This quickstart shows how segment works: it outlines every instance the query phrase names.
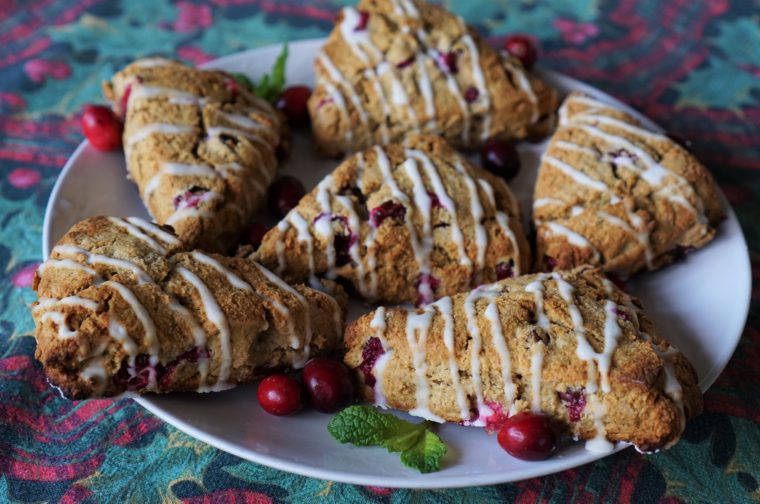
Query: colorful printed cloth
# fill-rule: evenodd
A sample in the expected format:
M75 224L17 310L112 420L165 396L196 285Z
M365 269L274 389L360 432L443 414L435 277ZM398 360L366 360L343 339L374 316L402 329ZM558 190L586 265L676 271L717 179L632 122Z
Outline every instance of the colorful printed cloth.
M645 457L630 449L592 464L544 478L497 486L443 491L409 491L338 484L292 475L245 461L201 443L160 421L130 400L67 402L46 384L34 355L33 325L27 306L35 299L29 285L41 257L40 236L45 204L59 171L82 138L76 117L83 103L102 100L98 83L135 57L160 54L198 63L255 46L327 34L341 2L334 0L213 0L209 3L160 0L0 0L0 195L0 321L0 501L23 502L301 502L598 502L740 502L760 499L760 373L760 292L755 289L749 321L737 353L706 397L706 413L690 423L681 442L670 451ZM697 156L711 168L741 220L751 249L754 279L760 278L760 31L756 2L649 0L494 2L486 0L451 0L445 3L495 40L509 32L527 32L539 39L543 49L542 65L584 80L630 103L662 125L691 139Z

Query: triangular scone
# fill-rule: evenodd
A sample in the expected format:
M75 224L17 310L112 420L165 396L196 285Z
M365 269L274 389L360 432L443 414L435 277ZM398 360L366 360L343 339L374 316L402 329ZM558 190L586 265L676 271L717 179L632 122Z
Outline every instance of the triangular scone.
M508 415L527 410L542 411L557 420L569 434L591 441L590 449L610 449L609 441L633 442L640 451L651 451L670 445L680 437L686 419L701 413L702 399L694 369L684 356L658 335L652 322L642 313L638 301L618 289L597 270L583 267L571 271L522 276L479 287L468 293L444 298L422 309L380 308L350 324L346 331L346 363L358 372L366 398L380 405L406 411L434 421L448 421L488 427L497 425Z
M275 227L266 234L255 258L290 281L302 281L319 275L331 279L342 277L352 283L359 295L370 301L428 303L439 297L468 290L472 286L525 272L530 264L529 249L522 228L518 203L503 180L467 162L442 139L428 136L411 136L405 143L373 147L346 160L330 175L324 179Z
M606 271L625 277L643 269L657 269L691 249L702 247L715 236L715 227L724 216L715 182L707 169L681 146L666 136L646 130L631 116L596 99L577 92L567 98L560 110L559 126L542 158L535 189L534 218L537 231L537 264L539 270L568 269L581 264L601 265Z
M123 392L213 391L248 382L272 368L301 367L309 356L336 350L343 330L343 307L327 294L301 286L291 287L251 259L225 257L189 251L173 234L143 220L96 217L79 222L59 242L37 272L33 285L40 299L31 307L36 326L37 356L52 384L60 388L65 396L75 399L116 395Z
M188 247L223 253L234 245L266 196L266 190L277 169L276 149L280 142L281 118L269 104L245 90L229 74L214 70L199 70L167 59L152 58L135 61L104 84L104 93L124 118L124 150L130 178L136 183L144 203L158 223L171 225Z
M328 154L354 152L376 144L401 141L407 134L416 132L440 135L457 147L474 148L490 138L520 138L547 134L553 123L557 100L555 91L538 78L525 70L517 60L492 48L458 16L437 5L418 0L361 0L356 7L343 9L331 34L315 60L316 86L308 103L314 135L318 148Z

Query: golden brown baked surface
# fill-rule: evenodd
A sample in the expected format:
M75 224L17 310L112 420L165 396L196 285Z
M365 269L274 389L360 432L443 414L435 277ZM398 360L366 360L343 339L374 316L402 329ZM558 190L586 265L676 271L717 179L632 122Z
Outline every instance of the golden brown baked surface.
M166 229L135 218L121 219L94 216L77 224L62 238L37 272L33 286L39 298L32 306L37 344L36 357L43 365L50 382L72 399L115 395L125 391L152 392L220 390L236 384L248 382L269 369L302 366L309 355L337 351L345 320L343 305L327 294L301 286L291 287L250 259L225 257L189 250Z
M545 412L563 424L569 434L600 444L606 440L632 442L641 451L652 451L669 445L679 438L685 421L702 411L702 399L694 369L684 356L657 334L653 322L644 315L637 300L614 287L597 269L582 267L571 271L528 275L480 287L470 292L444 298L422 309L380 308L350 324L346 331L346 363L357 371L367 400L434 420L489 425L508 413L532 409Z
M643 269L658 269L692 249L704 246L715 237L715 228L724 216L715 182L707 169L681 146L666 136L648 131L629 115L591 97L575 92L566 99L560 110L559 126L542 158L534 195L534 216L537 232L537 270L566 269L585 263L602 266L606 271L625 277Z
M360 0L356 8L346 7L339 16L335 27L315 61L316 86L309 102L314 137L319 149L329 155L358 151L376 144L401 141L409 133L424 133L440 135L457 147L474 148L490 138L522 138L547 134L553 125L557 99L556 92L535 76L523 69L519 61L491 47L459 17L442 7L419 0Z
M191 247L216 252L228 251L266 197L266 190L277 169L276 149L281 142L283 123L278 113L265 101L252 95L223 71L199 70L161 57L134 61L104 84L104 94L124 117L124 150L130 178L136 183L146 207L157 222L171 225L181 239Z
M472 286L527 272L530 265L530 251L522 228L518 203L503 180L469 163L439 137L412 135L405 143L373 147L346 160L324 179L275 227L266 234L255 258L288 281L304 281L314 276L347 279L360 296L371 301L424 304L442 296L468 290Z

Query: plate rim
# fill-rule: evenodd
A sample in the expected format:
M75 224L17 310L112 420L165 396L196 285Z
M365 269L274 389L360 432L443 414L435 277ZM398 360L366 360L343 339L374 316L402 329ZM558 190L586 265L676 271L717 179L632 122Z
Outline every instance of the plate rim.
M619 452L629 446L620 442L613 452L601 454L589 452L580 463L574 458L554 459L551 467L545 471L530 466L506 474L468 475L451 476L443 480L432 478L426 479L424 474L410 473L410 479L401 479L395 476L375 476L361 475L285 460L228 442L186 422L151 401L151 396L132 396L133 400L150 412L169 424L200 441L245 460L299 475L342 483L413 489L458 488L498 484L519 481L529 478L545 476L590 463ZM44 215L41 244L43 261L47 259L52 246L51 239L56 203L65 182L74 165L88 145L86 138L77 147L68 158L51 191ZM583 90L612 103L631 113L648 127L663 132L659 125L632 107L611 95L589 84L558 72L540 68L535 71L546 80L566 83L574 88ZM738 287L746 294L742 327L736 336L732 351L722 363L715 363L698 384L704 393L726 368L737 347L747 323L751 301L752 278L750 274ZM203 64L200 68L219 68L233 60L260 55L261 51L272 51L284 44L280 42L249 49L220 57ZM749 250L743 228L729 202L719 187L721 201L726 212L726 220L736 220L745 253L746 269L751 272ZM287 41L292 52L300 47L325 43L326 37Z

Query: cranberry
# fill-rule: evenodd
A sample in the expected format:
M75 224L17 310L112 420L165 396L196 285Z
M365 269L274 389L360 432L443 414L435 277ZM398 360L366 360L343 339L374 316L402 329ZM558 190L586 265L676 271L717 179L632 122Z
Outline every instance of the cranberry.
M509 262L499 262L495 268L497 280L501 280L506 278L510 278L514 276L513 267L513 262L510 258Z
M173 201L175 209L179 210L187 208L194 208L203 202L203 198L209 191L205 189L194 185L192 188L176 196Z
M274 182L269 189L268 200L269 210L275 217L280 218L284 217L289 211L297 205L300 200L305 194L305 190L301 182L293 176L283 176Z
M119 369L112 379L113 383L122 390L133 391L140 391L147 387L151 381L151 377L155 377L156 369L150 363L150 357L146 354L138 354L135 358L134 366L129 366L127 360L123 361Z
M484 429L490 434L497 432L502 428L509 418L508 412L501 404L489 401L485 404L490 408L492 413L487 417L483 419L485 423ZM478 417L480 416L478 411Z
M515 34L507 37L504 43L505 50L511 55L518 59L526 70L530 70L534 65L538 57L538 51L532 39L527 36L519 34Z
M440 287L440 280L430 274L424 273L419 275L415 282L415 286L418 292L418 297L416 303L417 307L431 303L435 298L435 290Z
M312 92L310 87L302 85L297 85L286 88L279 97L276 103L277 108L283 112L287 118L291 125L296 125L305 124L308 120L308 109L307 104Z
M675 132L671 131L666 133L666 136L673 141L688 150L692 148L692 142L682 134Z
M507 180L513 179L519 172L521 165L520 158L514 143L510 141L498 140L491 140L482 147L481 154L481 162L483 167L494 174L502 177Z
M546 415L529 412L522 412L508 418L498 433L497 439L501 447L511 455L519 459L533 461L546 459L557 450L559 442L559 435L550 418Z
M399 203L389 200L374 208L370 212L369 219L372 225L377 228L388 218L391 218L403 221L406 213L406 207L405 207Z
M362 31L366 30L367 24L370 16L369 12L361 10L363 11L359 11L359 21L354 29L355 32Z
M585 395L582 389L581 390L567 389L567 391L558 393L559 398L563 401L567 410L568 418L571 422L577 422L581 420L583 411L586 405Z
M105 106L89 104L85 106L81 120L81 124L84 134L92 146L98 150L105 151L111 151L119 149L122 144L122 124L116 114L109 108Z
M412 56L407 59L397 64L397 68L402 69L407 67L413 64L416 60L417 59L413 56Z
M264 236L269 229L265 224L261 223L253 223L246 232L245 241L249 244L256 248L260 246Z
M301 394L301 387L298 381L294 378L285 374L273 374L263 379L259 385L257 395L260 404L267 413L278 416L284 416L292 414L296 412L302 407Z
M375 365L380 356L385 353L382 343L378 337L371 337L364 345L362 351L362 361L359 368L363 375L365 384L371 387L375 385L376 381L375 377L372 372Z
M464 91L464 96L465 100L469 103L471 103L477 100L479 96L479 91L477 88L473 87L469 87Z
M119 112L122 118L126 118L128 104L132 89L133 84L128 84L125 88L123 93L119 102Z
M555 270L558 264L556 259L550 256L546 255L544 255L544 263L546 267L549 271L551 271Z
M176 358L165 365L157 364L157 379L159 386L159 388L167 390L170 388L176 368L184 362L195 363L209 358L209 353L207 348L197 346L177 356Z
M435 209L436 208L445 209L445 208L440 201L440 200L436 194L430 191L427 191L427 194L430 199L431 203L431 208Z
M458 55L454 52L449 52L445 53L438 53L437 59L439 67L444 70L450 73L454 74L458 73Z
M312 405L317 410L324 413L331 413L337 411L351 402L353 398L353 386L348 368L341 362L323 357L319 357L309 360L303 370L303 380Z

